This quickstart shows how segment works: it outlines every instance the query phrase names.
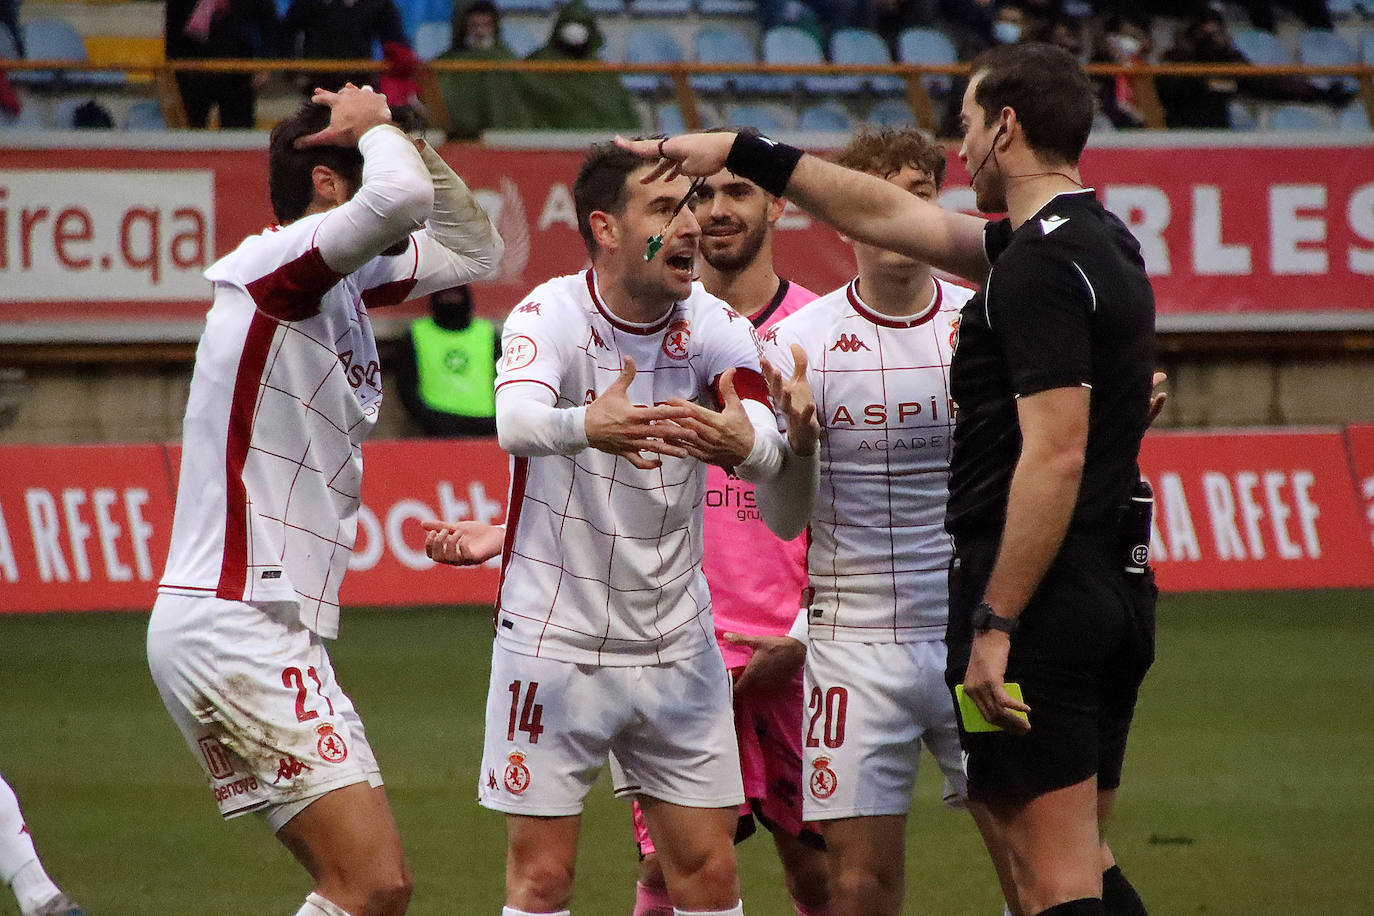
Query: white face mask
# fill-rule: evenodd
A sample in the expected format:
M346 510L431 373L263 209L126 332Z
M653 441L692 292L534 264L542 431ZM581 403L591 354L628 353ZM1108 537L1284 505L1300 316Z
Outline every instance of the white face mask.
M560 27L558 34L559 40L564 44L571 46L581 46L587 43L590 33L589 29L586 24L578 22L570 22Z
M1127 58L1136 56L1141 51L1141 44L1139 40L1133 36L1127 35L1111 36L1111 41L1119 56Z
M488 32L485 32L469 38L466 43L467 47L478 50L488 50L495 46L495 36Z
M993 24L992 33L994 40L1001 44L1014 44L1021 38L1021 26L1017 23L1006 21L998 21Z

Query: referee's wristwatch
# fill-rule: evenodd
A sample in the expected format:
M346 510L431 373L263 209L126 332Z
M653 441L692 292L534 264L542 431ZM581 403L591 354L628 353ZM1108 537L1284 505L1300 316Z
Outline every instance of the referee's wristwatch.
M972 613L972 627L977 632L985 632L989 630L998 630L1010 636L1016 631L1019 623L1019 618L1009 618L998 615L988 603L980 602L974 609Z

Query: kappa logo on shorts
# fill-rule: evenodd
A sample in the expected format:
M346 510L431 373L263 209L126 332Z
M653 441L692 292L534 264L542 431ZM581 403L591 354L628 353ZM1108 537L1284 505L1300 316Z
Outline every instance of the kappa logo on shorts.
M301 762L292 756L288 755L281 758L273 784L278 785L284 781L289 782L303 772L313 770L310 766Z
M679 360L688 358L688 342L690 338L690 323L684 319L677 319L672 322L665 333L662 344L663 351L671 358Z
M316 730L319 737L317 748L320 757L327 762L335 764L341 763L347 759L348 751L346 744L341 736L335 733L333 726L328 724L321 724Z
M224 749L215 737L209 736L199 739L198 743L209 774L215 780L222 780L232 777L234 773L233 765Z
M812 795L818 799L827 799L834 793L837 787L838 779L834 771L829 767L830 757L819 757L812 761L813 771L809 780L809 787Z
M508 764L503 773L503 780L506 789L513 794L520 795L527 790L531 782L531 775L529 769L524 765L525 755L520 750L514 750L508 756Z

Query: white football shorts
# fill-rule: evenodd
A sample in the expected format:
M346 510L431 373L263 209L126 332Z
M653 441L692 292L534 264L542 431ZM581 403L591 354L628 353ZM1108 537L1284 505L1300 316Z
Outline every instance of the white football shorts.
M688 659L657 665L633 666L593 666L519 654L498 641L494 645L478 796L482 806L507 813L537 816L563 816L581 813L585 797L608 757L616 796L644 795L687 807L733 807L744 800L728 673L719 652L712 648Z
M164 703L204 771L223 818L228 818L260 811L274 831L326 792L356 783L382 784L379 768L354 706L337 682L322 639L299 623L296 607L287 603L259 606L217 598L159 594L149 623L148 654L151 673Z
M922 743L929 749L944 773L944 802L959 807L967 793L954 708L944 680L946 649L943 640L880 644L811 640L804 670L803 751L804 817L809 821L906 813L910 805Z

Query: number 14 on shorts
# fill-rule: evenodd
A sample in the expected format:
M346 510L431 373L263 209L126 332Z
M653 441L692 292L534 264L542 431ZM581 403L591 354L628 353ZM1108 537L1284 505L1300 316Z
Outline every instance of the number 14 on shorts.
M543 705L536 702L538 682L530 681L512 680L508 687L511 697L507 739L514 742L517 730L524 732L528 735L530 744L536 744L544 729L542 723Z

